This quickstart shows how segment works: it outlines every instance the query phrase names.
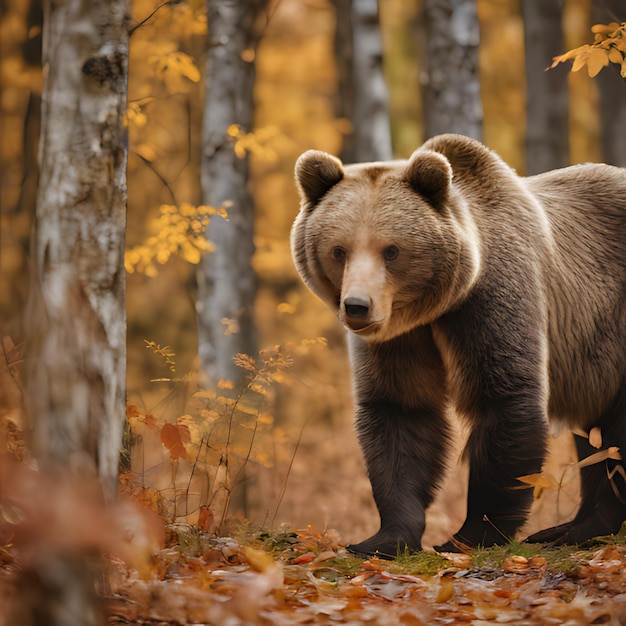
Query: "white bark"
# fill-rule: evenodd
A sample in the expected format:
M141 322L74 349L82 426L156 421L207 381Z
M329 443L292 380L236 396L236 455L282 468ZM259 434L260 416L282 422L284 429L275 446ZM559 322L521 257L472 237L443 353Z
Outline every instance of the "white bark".
M253 111L254 60L246 55L256 48L258 17L266 5L266 0L207 0L209 49L206 68L206 93L203 122L201 178L203 203L218 207L230 201L229 222L214 217L207 230L207 237L216 245L216 250L204 258L198 270L198 294L196 306L198 321L198 346L203 371L214 384L221 378L236 381L242 376L242 371L234 365L232 357L239 352L255 355L256 349L253 314L256 280L251 261L254 251L254 209L248 188L248 161L236 155L226 130L236 123L247 133L252 129ZM229 328L224 319L233 320Z
M392 156L391 133L389 117L388 94L383 72L383 53L379 19L378 0L352 0L353 42L353 91L354 95L353 112L355 161L369 161L390 160Z
M424 0L423 8L426 43L426 70L422 76L426 138L443 133L460 133L480 140L482 136L482 121L483 117L478 69L479 26L475 0Z
M86 459L96 465L106 497L115 497L119 456L125 412L125 278L123 261L126 213L126 160L127 140L124 122L127 89L129 0L51 0L44 5L44 83L40 153L40 177L34 245L34 279L30 307L30 393L34 449L43 464L68 464Z
M388 99L388 93L383 71L383 53L377 0L333 0L336 12L335 53L338 72L336 115L349 119L352 124L352 133L346 136L340 156L344 162L362 162L392 159L392 149Z

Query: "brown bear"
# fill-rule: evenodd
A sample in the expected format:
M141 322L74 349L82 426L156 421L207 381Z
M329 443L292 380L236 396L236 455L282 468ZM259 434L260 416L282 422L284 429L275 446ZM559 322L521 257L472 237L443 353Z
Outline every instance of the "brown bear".
M407 160L346 165L327 153L309 150L297 160L295 174L302 202L290 236L294 262L306 285L333 309L347 329L354 384L356 428L380 518L380 529L373 537L348 548L359 555L395 556L399 550L420 550L426 511L444 474L449 437L448 410L452 407L472 429L465 452L470 469L466 522L443 549L499 544L512 539L527 517L533 494L516 478L541 471L549 423L586 431L599 426L605 447L616 446L626 451L626 169L599 164L578 165L523 179L480 142L458 135L441 135L428 141ZM529 537L529 541L576 542L618 531L626 517L626 488L622 464L608 459L582 469L582 502L575 520ZM583 437L576 437L580 459L595 451Z

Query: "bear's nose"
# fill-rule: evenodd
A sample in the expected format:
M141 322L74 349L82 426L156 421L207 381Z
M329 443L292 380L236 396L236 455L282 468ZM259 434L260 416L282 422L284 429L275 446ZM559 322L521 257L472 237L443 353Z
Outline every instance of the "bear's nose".
M344 301L344 308L346 316L350 318L365 318L368 314L371 304L370 300L358 297L347 297Z

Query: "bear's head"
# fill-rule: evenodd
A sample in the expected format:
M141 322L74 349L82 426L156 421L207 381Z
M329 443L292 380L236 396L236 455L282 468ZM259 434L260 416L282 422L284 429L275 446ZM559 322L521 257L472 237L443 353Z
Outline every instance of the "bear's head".
M454 187L452 167L444 155L430 150L417 150L409 160L344 166L340 160L326 153L312 150L303 154L297 161L295 175L301 198L301 208L291 231L291 248L296 267L309 288L332 308L346 327L369 342L385 341L433 321L448 311L465 297L475 282L479 268L479 247L474 225L463 197Z

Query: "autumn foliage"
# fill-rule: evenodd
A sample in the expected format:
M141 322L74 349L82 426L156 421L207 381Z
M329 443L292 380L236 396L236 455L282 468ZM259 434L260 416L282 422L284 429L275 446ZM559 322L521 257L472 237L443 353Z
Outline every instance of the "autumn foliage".
M626 78L626 22L619 23L613 22L609 24L595 24L591 30L594 35L594 42L576 48L556 57L551 67L554 67L560 63L573 60L572 71L576 72L586 65L589 77L594 77L605 67L612 63L618 66L622 78Z

